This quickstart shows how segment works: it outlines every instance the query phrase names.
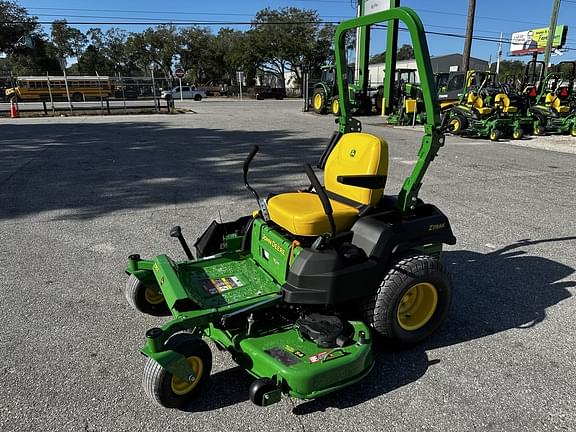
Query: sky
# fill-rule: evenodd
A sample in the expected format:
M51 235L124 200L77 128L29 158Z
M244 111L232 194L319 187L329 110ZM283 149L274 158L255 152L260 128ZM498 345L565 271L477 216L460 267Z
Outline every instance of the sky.
M18 0L19 4L25 7L42 22L65 18L70 22L158 22L195 21L242 22L249 21L257 11L267 7L278 8L290 6L317 10L325 21L340 21L356 15L356 0L255 0L179 1L161 2L157 0L101 0L97 2L74 0ZM477 0L474 36L491 39L495 41L474 41L472 47L472 57L495 61L498 49L498 40L502 31L505 40L510 40L511 33L548 26L554 0ZM415 9L421 18L427 31L460 35L465 34L468 0L435 1L427 0L401 0L401 5ZM576 59L576 0L562 0L558 22L568 26L567 51L561 56L555 56L552 62ZM462 52L464 42L463 38L428 34L428 43L431 56ZM371 54L385 50L384 30L380 30L381 35L373 36ZM518 59L526 61L531 57L509 57L509 43L503 43L503 58L510 60ZM129 31L139 31L148 26L123 24L111 26L124 28ZM84 31L91 27L108 28L112 25L73 25ZM226 25L241 30L249 29L248 25ZM401 32L399 43L409 42L406 35ZM217 32L220 25L212 25L213 32Z

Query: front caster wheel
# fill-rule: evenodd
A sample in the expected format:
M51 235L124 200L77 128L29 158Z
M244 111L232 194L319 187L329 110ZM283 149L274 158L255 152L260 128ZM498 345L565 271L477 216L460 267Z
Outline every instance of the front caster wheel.
M518 140L522 139L522 138L524 134L522 129L515 129L512 134L513 139Z
M261 378L254 381L251 385L249 389L249 398L255 405L260 406L266 406L276 401L267 400L268 396L267 396L270 392L277 391L278 387L275 382L268 378Z
M501 138L502 134L499 130L495 129L491 131L490 130L489 139L492 141L497 141Z
M164 316L169 314L169 309L161 290L157 286L150 284L146 285L133 275L130 275L126 283L125 296L129 304L135 309L146 314L156 316Z
M362 308L363 318L379 335L398 345L411 345L422 341L430 336L440 325L447 315L452 295L450 277L446 269L436 258L426 255L412 255L395 262L382 281L378 290L374 296L366 298Z
M209 380L212 364L212 355L209 347L201 338L188 334L178 334L166 341L166 347L183 355L193 372L194 376L187 379L175 376L166 370L154 360L149 357L144 369L143 384L145 392L150 398L163 407L181 409L187 407L206 387Z

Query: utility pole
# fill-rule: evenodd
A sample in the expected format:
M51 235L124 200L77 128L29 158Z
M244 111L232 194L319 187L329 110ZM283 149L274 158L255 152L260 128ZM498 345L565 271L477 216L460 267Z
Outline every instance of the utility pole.
M474 24L475 11L476 5L476 0L469 0L469 5L467 21L467 26L465 42L463 54L462 64L462 68L465 74L469 70L470 56Z
M499 73L500 65L502 54L502 53L503 33L501 31L499 41L497 57L496 72L497 76Z
M554 0L554 4L550 21L546 47L544 59L544 74L546 74L548 70L553 41L555 37L557 22L558 15L560 6L560 0Z

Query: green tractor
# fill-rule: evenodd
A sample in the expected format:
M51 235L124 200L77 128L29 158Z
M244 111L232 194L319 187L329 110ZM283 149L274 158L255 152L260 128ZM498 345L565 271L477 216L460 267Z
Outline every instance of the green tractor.
M387 119L387 123L393 125L413 125L417 124L421 125L426 123L426 115L422 91L420 84L416 79L416 74L414 69L398 69L395 82L396 87L395 102L393 104L394 114L389 115ZM434 87L440 99L443 95L447 97L440 101L441 112L447 105L452 106L452 100L448 98L447 91L448 85L454 82L454 73L434 73ZM461 94L464 80L462 73L462 85L459 90Z
M530 111L534 118L534 135L544 135L548 133L557 134L570 134L576 138L576 104L574 92L574 71L576 67L574 63L574 68L571 73L563 72L550 72L544 77L534 104L530 107Z
M524 116L512 102L504 87L498 81L496 75L490 72L482 72L484 78L479 86L474 84L477 71L469 71L466 81L466 86L457 105L453 106L445 113L451 128L451 132L456 135L479 137L483 138L488 137L491 141L496 141L502 137L511 137L515 139L521 139L525 132L531 131L532 119Z
M314 111L319 114L324 114L331 113L335 116L340 116L340 98L336 78L336 65L329 64L321 67L321 80L314 85L312 102ZM367 90L365 90L354 81L354 68L347 68L348 84L349 93L352 109L357 113L361 115L368 115L372 110L372 102Z
M387 117L387 123L393 125L405 125L424 124L426 121L426 114L424 109L422 89L417 81L416 69L397 69L396 74L392 108L394 113Z
M179 261L163 254L147 260L133 254L128 258L126 298L135 309L153 315L169 314L173 317L161 326L149 329L141 352L147 358L143 380L144 390L150 398L165 407L187 408L207 390L213 358L205 339L211 340L218 349L228 352L232 359L255 378L248 390L251 401L264 407L279 401L283 394L307 400L338 391L366 377L374 365L373 346L378 335L389 344L415 345L428 337L444 322L451 299L451 279L440 259L443 244L456 244L448 218L435 206L417 198L424 174L444 142L428 49L422 22L413 10L406 8L394 8L340 23L335 33L337 84L342 96L339 125L318 165L325 170L323 186L309 164L304 167L311 184L306 190L281 193L263 199L248 182L249 167L259 148L254 147L243 166L245 187L254 194L259 210L231 222L213 222L195 243L196 258L192 253L178 226L169 233L180 242L187 258ZM361 123L350 115L350 99L345 78L345 34L359 26L367 26L398 19L410 32L418 67L427 118L417 163L398 194L384 195L388 168L388 144L382 138L361 132Z

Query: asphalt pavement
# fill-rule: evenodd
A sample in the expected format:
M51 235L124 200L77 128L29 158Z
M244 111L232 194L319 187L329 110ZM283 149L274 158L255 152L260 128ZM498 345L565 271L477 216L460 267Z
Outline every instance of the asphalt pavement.
M251 184L263 193L291 190L308 184L302 164L316 161L336 126L333 117L301 112L301 101L205 101L190 104L193 114L21 119L0 119L0 353L0 431L447 431L576 431L576 299L576 189L574 144L565 138L553 137L497 142L449 137L425 177L420 197L440 207L449 217L459 243L446 249L443 259L453 275L454 299L447 321L428 342L400 352L381 345L376 349L376 367L364 381L332 395L309 402L287 398L268 408L255 407L247 398L251 378L235 365L227 353L215 351L211 388L188 412L163 409L148 400L140 386L145 359L139 352L146 330L164 321L132 311L123 297L126 257L133 252L148 258L164 252L175 258L184 257L179 245L168 235L171 227L178 224L191 242L215 219L231 220L252 211L257 205L242 184L241 163L255 143L262 149L251 166ZM383 136L390 144L390 168L386 193L396 193L416 161L422 133L418 129L381 127L378 117L370 117L364 130Z

